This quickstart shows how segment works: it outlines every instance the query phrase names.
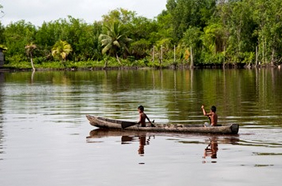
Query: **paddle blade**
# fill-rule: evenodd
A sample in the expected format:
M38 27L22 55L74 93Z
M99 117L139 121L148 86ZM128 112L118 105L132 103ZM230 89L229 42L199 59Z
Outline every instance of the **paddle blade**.
M122 129L124 129L128 127L133 126L137 124L136 122L122 122L121 127L122 125Z

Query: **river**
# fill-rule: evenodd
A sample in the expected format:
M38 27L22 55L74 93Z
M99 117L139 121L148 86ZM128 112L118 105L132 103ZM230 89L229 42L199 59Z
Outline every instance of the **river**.
M260 186L280 184L282 169L282 71L278 69L228 70L217 69L191 70L162 70L140 69L141 70L83 71L66 72L62 71L48 72L13 72L0 72L0 186L22 185L53 186L60 186L95 185L99 186L140 185L168 186L173 185L181 186L188 185L233 185ZM148 116L157 123L170 123L193 124L204 123L208 119L202 115L201 107L203 103L208 111L213 104L217 107L217 112L220 124L236 123L240 124L239 135L166 134L110 131L100 130L91 126L84 115L90 114L117 119L137 121L138 117L137 105L143 105Z

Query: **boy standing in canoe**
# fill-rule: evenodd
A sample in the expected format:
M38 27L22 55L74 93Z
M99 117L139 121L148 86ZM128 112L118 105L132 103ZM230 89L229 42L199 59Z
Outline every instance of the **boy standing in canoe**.
M206 113L204 106L203 104L201 107L201 108L203 112L204 116L208 116L209 120L210 120L210 124L206 123L203 125L206 127L215 126L217 125L217 121L218 117L216 113L216 107L214 106L212 106L209 113Z
M146 120L147 118L149 122L151 127L155 127L154 126L150 120L144 112L144 108L141 104L138 108L139 114L139 120L138 124L141 124L141 127L146 127Z

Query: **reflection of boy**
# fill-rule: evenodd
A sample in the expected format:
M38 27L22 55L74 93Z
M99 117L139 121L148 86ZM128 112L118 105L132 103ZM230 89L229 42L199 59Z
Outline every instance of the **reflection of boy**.
M209 156L213 159L216 159L217 157L218 146L217 139L213 137L211 140L210 145L209 143L208 147L206 147L204 155L203 159L204 158L205 158Z
M141 104L138 108L139 114L139 119L138 124L141 124L141 127L146 127L146 118L149 122L151 127L152 126L153 126L150 120L144 112L144 108Z
M144 147L146 144L146 136L140 136L139 139L139 145L138 154L143 155L144 153Z
M211 124L205 123L205 127L215 126L217 125L217 121L218 117L216 113L216 107L214 106L212 106L209 113L206 113L204 106L203 104L201 107L201 108L203 112L204 115L209 117L210 123Z

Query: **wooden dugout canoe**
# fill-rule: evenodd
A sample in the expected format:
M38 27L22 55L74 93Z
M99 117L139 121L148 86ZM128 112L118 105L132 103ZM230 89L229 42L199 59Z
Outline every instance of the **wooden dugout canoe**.
M92 126L99 127L99 128L118 129L136 131L162 132L179 133L194 133L225 134L237 134L239 130L239 125L237 124L224 125L220 126L212 127L205 127L202 125L196 125L174 124L155 124L154 123L155 127L143 127L139 126L136 122L125 121L105 118L87 115L88 116L86 116Z

